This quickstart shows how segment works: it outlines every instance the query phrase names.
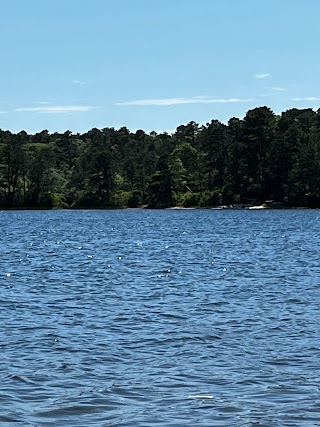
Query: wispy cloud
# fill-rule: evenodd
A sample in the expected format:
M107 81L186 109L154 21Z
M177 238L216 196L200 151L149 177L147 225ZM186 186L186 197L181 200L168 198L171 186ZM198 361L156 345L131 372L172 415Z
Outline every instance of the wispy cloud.
M30 107L16 108L15 111L22 112L30 112L49 113L58 113L79 112L85 112L94 110L96 107L92 106L74 105L65 105L61 106L48 106L34 107Z
M293 101L320 101L320 98L319 97L315 97L311 96L312 97L297 97L290 99Z
M270 89L274 91L287 91L287 89L282 87L271 87Z
M261 79L270 78L271 76L271 74L269 73L258 73L253 76L257 79Z
M187 104L212 104L235 103L239 103L250 102L254 100L252 99L226 98L215 98L208 96L196 96L192 97L182 97L172 98L150 99L145 99L129 101L117 103L116 105L123 106L167 106Z
M0 114L7 114L9 112L7 111L0 111Z
M86 82L79 80L73 80L72 83L74 83L76 85L80 85L81 86L86 84Z

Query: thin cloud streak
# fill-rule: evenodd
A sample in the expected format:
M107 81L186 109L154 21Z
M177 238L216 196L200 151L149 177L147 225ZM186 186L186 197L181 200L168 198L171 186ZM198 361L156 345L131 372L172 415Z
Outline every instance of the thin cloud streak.
M71 82L77 85L80 85L81 86L86 84L86 82L79 80L74 80Z
M79 112L86 112L94 110L96 107L92 106L72 105L65 105L63 106L47 106L37 107L23 108L19 108L15 109L15 111L20 112L30 112L49 113L58 113Z
M320 101L320 98L318 97L305 97L299 98L301 97L298 97L290 99L293 101Z
M271 74L269 73L258 73L253 76L257 79L261 79L270 78L271 76Z
M287 91L287 89L282 87L271 87L270 89L274 91Z
M152 99L145 99L129 101L124 102L116 103L116 105L121 106L168 106L190 104L211 104L234 103L239 103L252 102L253 99L226 98L214 98L207 96L196 96L192 97L182 97L174 98Z

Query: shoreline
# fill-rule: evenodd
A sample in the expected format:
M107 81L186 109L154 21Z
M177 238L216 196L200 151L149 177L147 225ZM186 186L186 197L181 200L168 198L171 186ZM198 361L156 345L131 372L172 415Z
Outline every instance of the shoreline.
M138 211L142 210L157 211L163 211L167 210L176 211L204 210L212 210L239 211L249 211L291 210L319 210L320 207L289 206L276 207L260 205L255 206L254 205L250 206L241 207L235 206L227 206L205 207L198 206L190 207L184 207L176 206L164 208L145 207L147 206L133 208L127 207L72 207L68 208L62 207L55 207L51 208L45 207L0 207L0 212L9 211L60 211L99 210L106 210L110 211L114 210L129 211Z

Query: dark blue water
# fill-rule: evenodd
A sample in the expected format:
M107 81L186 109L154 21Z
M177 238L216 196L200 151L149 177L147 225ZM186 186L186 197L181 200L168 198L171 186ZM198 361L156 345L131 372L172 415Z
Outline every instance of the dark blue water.
M0 212L1 241L0 248L0 426L135 426L249 426L320 426L320 211L143 211L74 211Z

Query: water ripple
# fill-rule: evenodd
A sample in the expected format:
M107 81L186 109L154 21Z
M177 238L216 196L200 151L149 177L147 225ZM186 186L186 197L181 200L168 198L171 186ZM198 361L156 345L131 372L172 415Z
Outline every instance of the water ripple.
M317 211L130 211L56 211L0 212L2 231L0 246L1 265L0 270L0 349L1 355L0 426L140 426L234 426L239 427L320 426L320 316L319 217Z

